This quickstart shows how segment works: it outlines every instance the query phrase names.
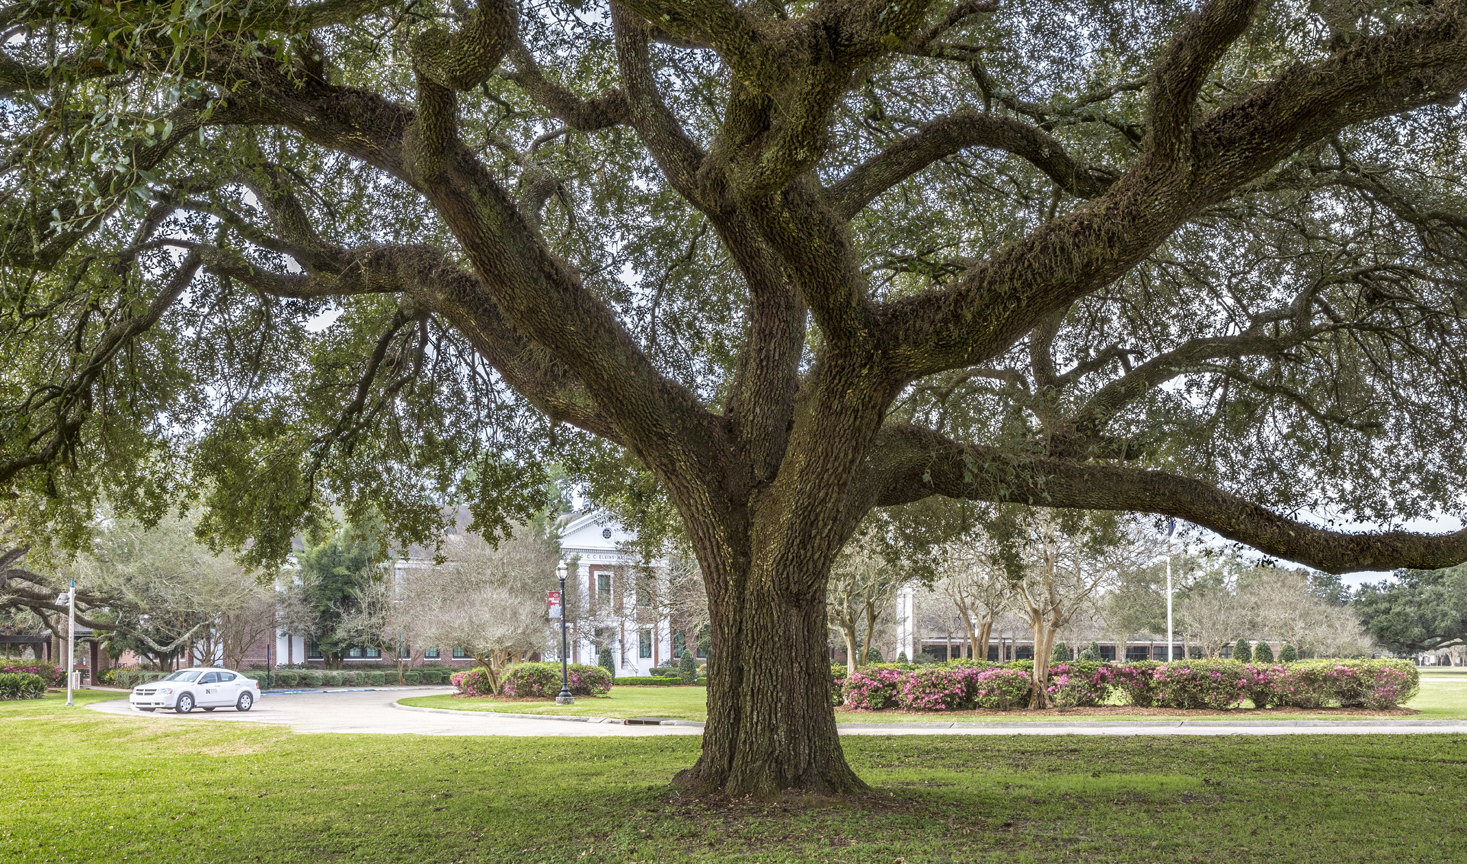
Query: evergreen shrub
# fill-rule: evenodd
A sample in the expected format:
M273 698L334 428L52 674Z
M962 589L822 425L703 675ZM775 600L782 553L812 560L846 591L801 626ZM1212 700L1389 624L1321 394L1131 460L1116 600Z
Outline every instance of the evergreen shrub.
M896 662L904 665L910 662L904 650L898 652L898 656Z
M1051 657L1051 662L1067 662L1075 659L1071 650L1067 644L1063 642L1057 642L1052 650Z
M379 671L371 671L366 673L367 679L367 685L373 687L379 687L387 685L385 672Z
M614 681L616 673L611 650L607 647L604 647L599 650L597 665L608 673Z
M865 659L865 664L882 663L885 661L878 648L872 647L868 649Z
M414 670L404 672L403 678L406 684L410 686L416 686L423 683L423 677L421 672Z
M1251 661L1256 664L1273 664L1275 660L1270 644L1266 641L1259 641L1254 649Z
M30 673L0 672L0 701L31 699L40 699L45 695L46 683L41 675Z
M691 650L685 650L682 655L679 662L679 678L683 684L692 684L696 682L698 671L696 658Z
M1233 649L1232 656L1233 660L1244 664L1252 662L1252 651L1248 642L1240 637Z
M1296 648L1290 643L1285 643L1281 649L1278 658L1278 662L1285 664L1297 662L1299 660Z

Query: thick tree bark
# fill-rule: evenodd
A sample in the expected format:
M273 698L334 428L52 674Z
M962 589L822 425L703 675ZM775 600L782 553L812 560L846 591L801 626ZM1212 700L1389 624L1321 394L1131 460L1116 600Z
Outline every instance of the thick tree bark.
M679 774L676 781L695 792L771 798L791 789L820 794L847 794L869 789L846 764L831 704L824 577L794 580L819 586L817 590L802 594L780 589L787 575L753 567L732 570L715 550L699 550L707 578L723 587L741 584L744 590L713 599L722 592L710 584L712 647L708 667L708 718L703 740L703 753L694 767Z

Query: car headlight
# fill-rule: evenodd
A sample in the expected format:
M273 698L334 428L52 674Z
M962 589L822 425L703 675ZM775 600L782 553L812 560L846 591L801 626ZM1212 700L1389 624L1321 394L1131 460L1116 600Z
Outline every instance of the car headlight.
M165 695L173 693L173 688L160 688L157 692Z

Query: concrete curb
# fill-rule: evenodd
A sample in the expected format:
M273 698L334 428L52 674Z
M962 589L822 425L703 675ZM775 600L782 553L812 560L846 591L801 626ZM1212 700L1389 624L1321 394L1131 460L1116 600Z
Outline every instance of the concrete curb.
M620 725L644 725L681 726L701 728L706 724L697 721L675 720L661 720L656 723L644 721L635 723L619 718L580 716L564 716L469 710L470 709L443 709L404 705L397 701L393 701L390 706L400 710L458 716L483 716L565 722L577 722Z

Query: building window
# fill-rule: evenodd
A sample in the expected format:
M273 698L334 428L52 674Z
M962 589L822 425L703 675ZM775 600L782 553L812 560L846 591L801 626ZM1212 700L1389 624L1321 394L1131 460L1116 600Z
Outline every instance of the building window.
M698 634L695 646L695 655L697 659L707 659L707 652L705 649L704 637L708 635L708 627L704 627Z
M379 648L364 647L362 650L363 657L371 659L376 659L381 657L381 652Z
M430 648L425 651L424 655L425 659L439 659L440 653L438 648Z
M639 631L639 658L650 658L652 655L652 630L644 629Z
M361 647L353 646L347 649L346 657L353 659L359 659L363 656Z
M306 648L306 659L311 660L323 660L324 658L319 646L314 640L308 640Z
M467 655L463 648L453 648L452 655L453 659L466 659Z
M597 589L597 600L609 600L611 596L611 582L612 574L604 572L596 573Z
M653 597L653 582L651 577L647 575L643 575L638 578L637 583L637 605L640 607L650 607Z
M681 659L681 656L686 649L686 640L684 632L676 632L673 636L673 657L676 659Z

